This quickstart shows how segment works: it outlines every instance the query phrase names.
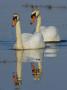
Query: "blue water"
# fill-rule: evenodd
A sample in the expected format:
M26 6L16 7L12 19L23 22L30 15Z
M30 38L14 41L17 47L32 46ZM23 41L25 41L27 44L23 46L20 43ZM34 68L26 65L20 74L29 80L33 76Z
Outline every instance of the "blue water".
M17 90L15 89L22 90L42 90L67 90L67 9L62 9L54 8L50 10L46 8L40 8L41 12L42 20L42 25L47 25L45 26L54 25L58 28L58 31L60 35L62 40L66 40L59 43L49 44L46 45L48 46L44 49L37 50L31 51L20 51L10 49L12 48L16 38L15 37L15 31L11 26L11 24L12 14L16 12L20 13L22 26L23 28L22 32L27 32L31 33L34 32L35 26L31 26L30 23L30 18L31 10L30 8L26 8L22 7L23 1L21 0L10 0L12 1L5 0L7 1L1 0L3 1L0 1L0 21L0 90ZM67 1L65 0L50 0L52 1L48 0L47 1L41 0L38 1L34 0L35 1L28 0L30 1L25 0L24 3L41 4L47 5L47 4L58 6L65 6L67 5ZM17 66L17 61L20 60L21 60L22 66L22 83L21 85L17 87L14 83L13 78L12 78L14 73L16 72ZM38 62L40 62L42 67L42 73L40 77L40 80L34 80L34 76L33 78L31 67L32 63L34 63L37 67ZM20 58L17 58L18 57Z

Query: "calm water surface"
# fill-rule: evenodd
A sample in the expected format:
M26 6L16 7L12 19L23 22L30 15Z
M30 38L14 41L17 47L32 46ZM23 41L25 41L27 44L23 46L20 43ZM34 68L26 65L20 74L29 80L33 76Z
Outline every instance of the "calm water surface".
M45 49L33 50L24 50L26 51L18 50L9 50L11 49L7 48L7 45L8 45L8 47L12 44L6 44L2 45L2 41L0 45L1 47L0 54L0 82L1 80L0 85L0 89L2 90L6 90L8 89L13 90L17 89L20 90L25 89L23 90L31 89L35 90L42 89L42 88L47 90L52 89L52 90L55 89L53 90L59 89L57 90L62 89L60 90L64 89L66 90L67 86L66 84L67 82L67 58L66 60L67 54L67 42L65 42L57 44L48 44L48 45ZM33 76L32 73L33 75L32 69L32 65L36 66L35 67L35 69L40 69L39 76ZM16 85L16 81L13 78L14 74L15 76L17 72L18 77L19 87L17 83Z
M45 49L35 50L27 50L23 51L11 50L12 47L15 41L15 31L11 26L11 22L12 16L11 16L15 11L20 13L21 17L21 22L23 25L23 31L21 32L30 32L30 33L34 32L35 26L32 26L28 23L30 23L30 19L31 9L25 8L25 9L20 7L19 0L15 6L14 4L16 3L10 3L7 5L6 3L4 4L6 8L3 7L1 11L1 18L0 22L2 25L0 27L1 28L0 35L0 90L17 90L15 89L22 90L67 90L67 41L55 44L47 44L47 47ZM40 8L42 16L42 25L47 25L45 26L51 25L55 25L57 27L62 40L67 40L67 10L65 9L53 9L49 10L44 8ZM58 5L65 5L67 4L62 2L62 4L59 3ZM31 75L34 74L33 69L33 65L35 70L35 75ZM56 4L52 1L53 2L52 4L57 5L57 2L56 3ZM14 11L11 6L12 4L14 8ZM7 9L9 6L9 10L7 12ZM19 75L16 77L16 73ZM17 77L20 79L18 80L17 81ZM48 1L50 0L46 0ZM26 11L26 15L25 13ZM38 71L39 69L39 73ZM60 0L59 1L61 2ZM43 5L43 2L42 3ZM22 18L23 17L25 18Z

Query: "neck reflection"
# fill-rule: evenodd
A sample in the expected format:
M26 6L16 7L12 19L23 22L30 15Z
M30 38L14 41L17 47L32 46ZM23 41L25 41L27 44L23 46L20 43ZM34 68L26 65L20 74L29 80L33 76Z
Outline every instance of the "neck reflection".
M13 79L15 86L19 88L22 83L22 68L23 56L23 51L21 50L16 50L16 71L13 75Z

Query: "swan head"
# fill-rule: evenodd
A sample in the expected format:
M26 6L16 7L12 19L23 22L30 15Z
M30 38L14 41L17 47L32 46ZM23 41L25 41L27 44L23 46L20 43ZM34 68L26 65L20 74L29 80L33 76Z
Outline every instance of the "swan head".
M36 9L32 12L31 17L32 23L34 23L36 19L40 16L40 10L38 9Z
M13 14L12 22L12 26L15 27L17 23L20 19L20 18L19 14L15 13L16 14Z

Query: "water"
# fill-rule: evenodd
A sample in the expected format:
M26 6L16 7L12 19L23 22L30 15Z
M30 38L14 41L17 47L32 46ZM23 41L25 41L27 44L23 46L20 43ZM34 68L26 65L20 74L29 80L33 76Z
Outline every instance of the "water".
M11 50L12 47L15 41L15 30L11 27L11 23L12 15L15 11L16 12L20 13L21 17L21 23L23 24L23 28L22 32L30 32L30 33L34 32L34 30L35 26L32 26L28 23L30 23L30 19L31 9L27 8L22 8L21 6L22 0L14 2L15 1L9 1L7 0L6 2L2 0L1 5L0 7L2 8L1 11L0 18L1 16L0 24L1 22L0 29L1 29L0 32L0 90L17 90L15 89L22 90L42 90L67 90L67 54L67 19L67 10L65 9L60 9L54 8L50 10L45 8L40 8L42 17L42 25L47 25L45 26L54 25L57 27L62 40L66 40L62 42L55 44L57 43L51 44L47 44L47 46L45 49L35 50L27 50L23 51ZM56 0L56 2L53 0L51 0L51 3L49 0L45 1L41 0L43 1L39 1L39 3L43 4L44 3L49 5L49 4L57 6L66 6L67 1L66 0L62 1L60 0ZM35 68L36 68L37 73L39 68L40 69L39 76L34 76L31 74L35 72L32 72L32 66L33 64ZM21 74L18 74L19 78L19 84L21 85L18 85L18 81L16 82L15 83L15 78L12 77L17 73L19 73ZM30 3L37 3L37 1L33 1L33 2L29 0ZM27 2L26 0L24 1ZM9 7L9 11L8 9ZM36 79L38 80L35 80Z
M3 44L1 49L0 52L0 67L1 65L0 72L1 72L0 77L1 84L0 85L1 90L5 90L8 89L13 90L18 88L19 90L26 89L24 90L31 89L36 89L34 90L40 89L42 88L47 90L51 89L53 90L54 88L55 90L58 89L58 90L61 89L61 90L65 88L65 89L67 88L66 81L67 83L66 75L67 77L67 72L66 68L67 68L66 62L67 62L66 58L67 56L66 57L67 49L66 51L67 46L67 42L61 42L63 43L51 44L47 44L47 47L45 49L31 50L23 50L25 51L19 50L11 50L6 46L9 44ZM32 63L37 69L39 68L38 65L40 65L40 70L41 70L40 74L37 78L37 80L32 74ZM18 73L19 81L20 85L19 86L15 85L15 81L13 79L13 75L17 74L15 73ZM1 41L0 45L0 47L2 43ZM10 42L9 47L11 44ZM21 83L22 80L22 85Z

